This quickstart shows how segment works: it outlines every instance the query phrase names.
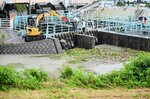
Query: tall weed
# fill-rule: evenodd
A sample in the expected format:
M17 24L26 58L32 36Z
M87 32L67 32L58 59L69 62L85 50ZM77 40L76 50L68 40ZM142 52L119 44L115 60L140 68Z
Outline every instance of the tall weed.
M24 73L28 79L29 78L35 77L36 80L41 81L46 81L48 76L48 73L47 73L41 69L26 69L24 72Z

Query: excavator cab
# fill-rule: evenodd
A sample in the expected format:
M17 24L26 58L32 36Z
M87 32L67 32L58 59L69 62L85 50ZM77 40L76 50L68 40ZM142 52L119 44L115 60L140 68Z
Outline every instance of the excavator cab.
M26 28L26 36L23 38L25 38L25 42L27 42L39 40L45 39L47 37L42 33L41 29L42 27L40 22L39 24L36 28L36 19L31 17L29 18L28 19L28 26Z
M28 17L28 25L30 26L34 26L35 28L35 25L36 19L31 16L32 17Z

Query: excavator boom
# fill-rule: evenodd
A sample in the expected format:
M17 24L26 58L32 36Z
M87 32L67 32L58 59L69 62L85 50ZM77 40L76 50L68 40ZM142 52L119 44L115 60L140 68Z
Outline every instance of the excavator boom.
M36 19L36 28L39 24L39 21L42 20L43 17L47 17L53 15L59 18L60 20L61 18L64 22L68 22L68 18L65 17L58 14L56 11L52 10L48 13L43 13L38 15Z

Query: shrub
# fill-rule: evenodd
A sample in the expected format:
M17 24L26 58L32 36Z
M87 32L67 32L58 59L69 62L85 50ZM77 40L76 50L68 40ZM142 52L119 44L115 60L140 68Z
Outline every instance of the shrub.
M18 73L14 68L8 67L4 67L0 66L0 89L5 89L3 90L10 88L11 87L15 87L16 86L16 82L18 81L16 81L18 77Z
M61 76L60 77L64 79L67 78L71 77L73 73L73 71L71 67L67 66L64 68L65 69L61 71Z
M117 6L125 6L125 3L119 2L117 2Z
M128 74L128 77L126 77L126 80L129 76L131 78L127 80L132 80L133 84L134 84L133 86L148 87L150 87L150 86L149 82L147 78L149 78L150 76L148 73L150 68L150 54L148 53L140 53L138 57L132 60L131 61L130 63L125 65L124 72L126 68L127 71L123 73L126 75ZM130 76L129 74L130 71Z
M21 71L19 72L12 67L7 66L9 67L0 66L0 90L6 90L12 88L28 89L37 89L41 88L41 82L46 80L48 77L47 73L43 71L40 69L27 69L23 71Z
M145 7L146 7L150 8L150 4L148 3L146 3Z
M61 71L61 77L60 75L61 80L72 86L79 86L86 87L97 88L97 86L101 86L104 87L105 85L98 77L98 75L95 75L91 72L86 72L82 70L79 68L75 70L72 70L71 67L65 67L64 70Z

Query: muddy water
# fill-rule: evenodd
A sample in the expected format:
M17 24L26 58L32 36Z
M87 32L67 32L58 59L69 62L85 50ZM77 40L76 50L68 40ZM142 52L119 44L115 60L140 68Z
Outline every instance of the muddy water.
M63 59L59 60L54 59L50 59L47 57L36 57L40 55L0 55L0 65L10 65L8 64L13 65L14 65L18 68L16 69L21 68L41 68L49 72L50 73L56 72L58 69L62 67L62 63L63 64L67 61Z
M57 71L63 67L62 65L66 63L69 60L63 59L65 58L59 59L52 59L48 57L38 57L41 55L0 55L0 65L8 65L8 64L17 66L17 68L42 68L50 73L54 75L60 71ZM104 63L100 60L95 60L97 61L89 61L79 65L79 66L83 66L84 69L92 71L96 73L105 73L109 72L113 70L120 70L118 69L122 68L122 63L114 63L110 62L108 63ZM73 66L75 65L71 65L69 66Z

